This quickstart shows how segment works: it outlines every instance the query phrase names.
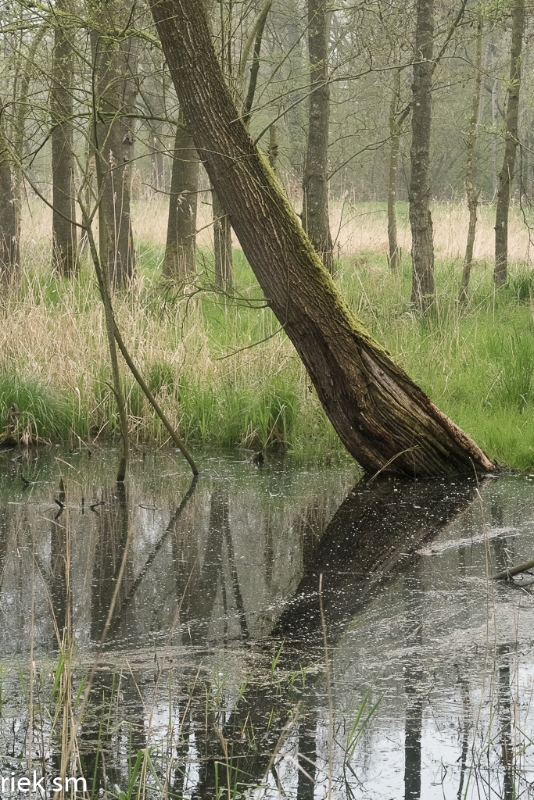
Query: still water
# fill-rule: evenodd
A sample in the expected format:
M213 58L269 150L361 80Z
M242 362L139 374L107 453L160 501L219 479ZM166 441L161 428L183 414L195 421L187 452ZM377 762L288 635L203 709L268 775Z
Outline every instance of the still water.
M200 453L201 477L194 484L180 454L171 450L135 454L125 488L114 483L117 453L107 449L64 453L57 449L26 452L0 451L0 778L45 777L35 796L52 797L51 776L84 776L77 797L276 798L406 798L534 798L534 599L527 575L513 584L492 581L489 575L534 557L534 481L523 475L495 479L442 481L363 480L351 460L314 468L275 458L258 467L240 453ZM9 789L7 778L1 796L29 796Z

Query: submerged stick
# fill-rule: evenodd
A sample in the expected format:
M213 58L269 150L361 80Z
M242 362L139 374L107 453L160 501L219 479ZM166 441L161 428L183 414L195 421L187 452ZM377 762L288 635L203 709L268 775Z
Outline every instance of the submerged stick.
M517 566L509 568L494 575L492 577L493 580L511 580L512 577L518 574L526 572L529 570L534 568L534 559Z

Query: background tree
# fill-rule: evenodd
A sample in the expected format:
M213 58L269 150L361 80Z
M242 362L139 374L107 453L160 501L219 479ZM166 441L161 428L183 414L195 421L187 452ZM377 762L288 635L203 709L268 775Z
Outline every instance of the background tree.
M100 258L107 266L112 286L125 286L134 275L135 259L131 221L131 171L134 147L134 127L133 112L137 91L136 79L138 48L138 42L130 30L132 7L121 0L114 0L105 4L98 4L91 9L94 16L99 15L99 27L92 30L92 42L95 96L94 101L94 123L93 130L99 203L98 217Z
M511 40L510 73L507 94L505 148L503 164L499 177L497 200L495 230L495 266L494 279L496 287L500 287L506 282L508 266L508 226L511 185L514 177L518 138L519 96L521 80L521 58L522 46L525 23L525 5L524 0L514 0L512 7L512 29Z
M432 101L433 52L434 44L434 0L417 0L415 51L413 71L412 130L411 157L410 205L410 221L412 237L412 286L411 301L419 311L426 312L435 298L433 228L430 207L430 189L429 178Z
M328 161L330 94L328 76L329 0L308 0L308 46L310 66L310 90L307 143L303 183L303 204L302 219L304 228L327 270L333 275L334 268L332 239L330 229L328 195Z
M53 204L53 247L52 251L53 265L61 276L68 277L76 271L78 264L74 171L75 167L73 116L73 46L71 40L74 34L73 26L68 21L70 11L68 0L58 0L54 8L54 41L51 70L50 109L51 124Z

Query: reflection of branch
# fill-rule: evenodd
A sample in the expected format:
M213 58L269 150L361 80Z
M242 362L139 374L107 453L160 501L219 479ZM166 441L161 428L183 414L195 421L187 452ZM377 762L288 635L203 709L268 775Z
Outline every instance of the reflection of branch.
M509 581L514 576L528 571L534 568L534 560L531 560L515 567L511 567L492 576L492 580L505 580Z
M119 611L113 623L112 629L115 630L124 612L130 604L134 596L166 540L167 536L173 529L194 492L198 481L198 475L195 475L185 496L171 518L166 529L148 557L145 564L130 588L124 600L121 604Z

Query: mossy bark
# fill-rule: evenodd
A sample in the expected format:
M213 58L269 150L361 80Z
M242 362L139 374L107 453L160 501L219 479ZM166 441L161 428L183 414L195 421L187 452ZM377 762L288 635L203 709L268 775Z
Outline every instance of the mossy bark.
M379 470L414 475L439 475L493 469L492 463L472 439L447 418L392 360L352 314L317 255L267 163L254 144L236 110L214 52L203 8L194 0L151 0L151 7L181 106L192 129L197 149L268 302L302 359L328 416L347 449L368 472Z

